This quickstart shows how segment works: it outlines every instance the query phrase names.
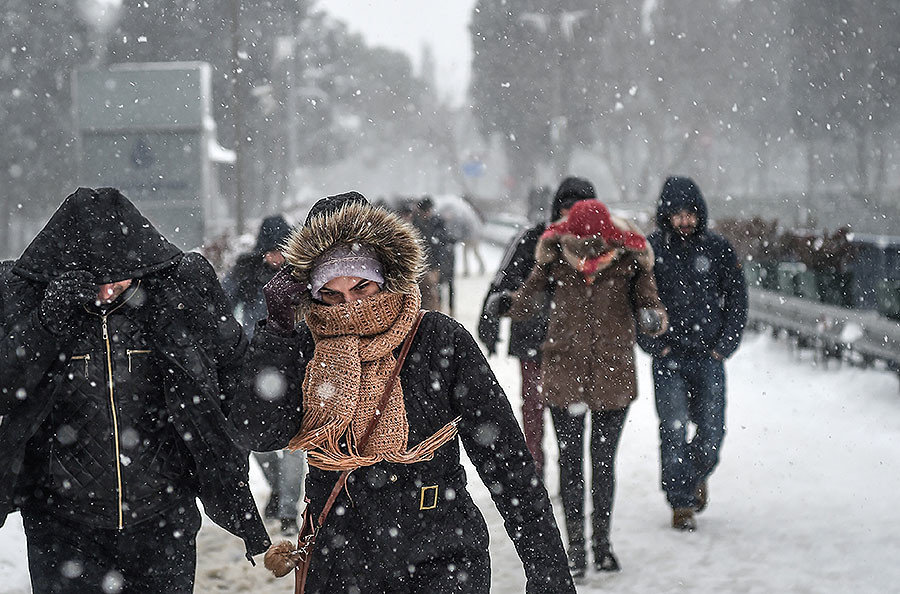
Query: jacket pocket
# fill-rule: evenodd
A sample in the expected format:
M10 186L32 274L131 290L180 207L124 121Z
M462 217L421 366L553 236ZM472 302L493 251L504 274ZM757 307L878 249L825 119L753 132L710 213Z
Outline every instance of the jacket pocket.
M89 366L91 358L90 353L79 355L71 355L70 360L74 366L75 362L83 363L83 373L85 380L89 374Z
M133 371L133 367L136 362L140 359L152 353L152 350L146 349L127 349L126 352L128 369L129 373Z

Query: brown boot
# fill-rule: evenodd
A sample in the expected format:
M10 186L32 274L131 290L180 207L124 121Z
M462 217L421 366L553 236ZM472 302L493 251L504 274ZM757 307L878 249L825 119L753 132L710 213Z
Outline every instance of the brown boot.
M694 511L699 513L705 510L708 504L709 493L707 480L705 478L697 487L695 494L695 502Z
M673 514L672 527L677 530L686 531L694 531L697 527L693 509L689 508L673 508Z

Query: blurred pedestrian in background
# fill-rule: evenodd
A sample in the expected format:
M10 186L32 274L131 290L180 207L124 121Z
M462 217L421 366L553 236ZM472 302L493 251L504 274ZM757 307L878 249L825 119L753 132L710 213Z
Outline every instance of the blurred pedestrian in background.
M531 316L521 319L512 320L510 324L508 354L520 360L523 429L528 447L539 470L543 474L544 458L543 447L545 397L541 391L541 346L545 339L551 299L544 298L542 307ZM539 239L546 229L548 222L541 221L515 237L506 248L500 267L491 284L484 301L478 327L479 338L491 354L495 353L499 339L500 319L503 315L504 301L509 301L509 297L503 296L519 289L533 269L535 250ZM550 210L550 223L563 219L575 202L593 197L593 188L586 181L568 177L560 186L553 198ZM553 286L547 286L548 296L552 296Z
M653 373L656 403L659 418L662 486L673 512L672 525L676 530L696 530L695 512L704 511L708 502L708 479L718 463L725 432L725 377L724 362L739 347L747 316L747 291L742 270L733 248L727 240L707 229L707 207L699 187L691 178L670 176L664 183L658 203L656 220L658 229L648 237L656 256L654 274L661 299L669 315L670 326L663 336L639 336L640 347L653 356ZM696 427L692 439L688 439L690 424Z
M547 298L552 298L546 339L542 346L541 375L543 392L550 408L559 446L560 488L564 508L570 567L575 578L586 573L584 447L585 420L590 410L591 493L593 504L591 541L596 571L617 571L620 567L609 541L615 482L615 457L629 405L637 395L634 352L637 319L647 319L641 330L658 334L665 326L665 313L657 295L652 273L653 254L643 236L626 221L612 218L605 205L595 199L575 202L566 218L549 226L536 245L535 265L520 291L514 295L509 313L514 319L531 317L543 309ZM588 181L571 182L588 190Z
M236 263L223 279L223 288L248 337L252 338L256 323L266 317L263 287L286 262L279 246L290 234L290 227L282 215L274 215L266 218L261 223L253 250L238 257ZM305 454L301 452L278 451L274 452L254 452L254 456L259 464L271 490L264 512L265 519L279 521L281 534L295 534L298 528L297 521L298 507L302 493L302 485L305 472Z
M418 200L412 214L412 223L422 236L425 243L427 268L421 283L423 308L440 311L446 304L448 313L453 314L453 279L455 264L455 256L452 238L448 232L443 218L435 212L433 199L429 196L425 196ZM442 285L446 285L448 290L448 300L443 299Z

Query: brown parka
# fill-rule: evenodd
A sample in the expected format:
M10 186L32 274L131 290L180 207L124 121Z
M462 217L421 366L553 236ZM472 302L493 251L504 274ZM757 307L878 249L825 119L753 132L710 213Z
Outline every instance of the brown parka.
M539 310L544 299L552 299L547 337L542 347L542 385L546 403L552 406L565 407L575 403L585 403L592 410L622 410L637 396L634 350L636 342L636 312L642 307L658 311L663 319L663 332L666 325L664 307L659 299L652 271L653 255L648 243L646 252L637 253L620 249L609 264L597 272L591 283L562 256L563 244L572 253L589 256L597 249L588 241L563 236L542 239L537 246L537 264L521 289L514 295L509 315L514 319L526 317Z

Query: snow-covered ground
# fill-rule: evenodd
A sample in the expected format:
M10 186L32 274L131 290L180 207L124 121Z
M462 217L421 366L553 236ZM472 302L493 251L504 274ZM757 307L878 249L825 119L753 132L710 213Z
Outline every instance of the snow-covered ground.
M900 389L893 373L817 364L809 354L799 354L767 336L749 334L728 367L728 429L720 465L710 484L711 502L695 533L678 533L669 528L670 514L659 485L657 425L647 356L638 355L640 396L632 407L618 456L618 482L612 539L624 571L607 575L590 572L578 592L661 593L673 592L798 593L842 592L879 593L900 591ZM197 592L291 592L292 580L274 580L261 566L253 567L243 559L243 547L239 541L206 520L199 536ZM470 488L490 523L494 592L501 594L523 593L524 579L519 560L485 488L470 467ZM23 533L19 516L15 513L0 531L0 593L21 594L29 592ZM485 276L457 280L457 317L473 330L489 278ZM496 355L490 361L516 409L519 405L517 361ZM548 417L545 450L548 454L548 488L558 507L555 439ZM259 500L265 502L266 488L256 468L250 479ZM490 270L494 270L501 254L495 249L486 249Z

